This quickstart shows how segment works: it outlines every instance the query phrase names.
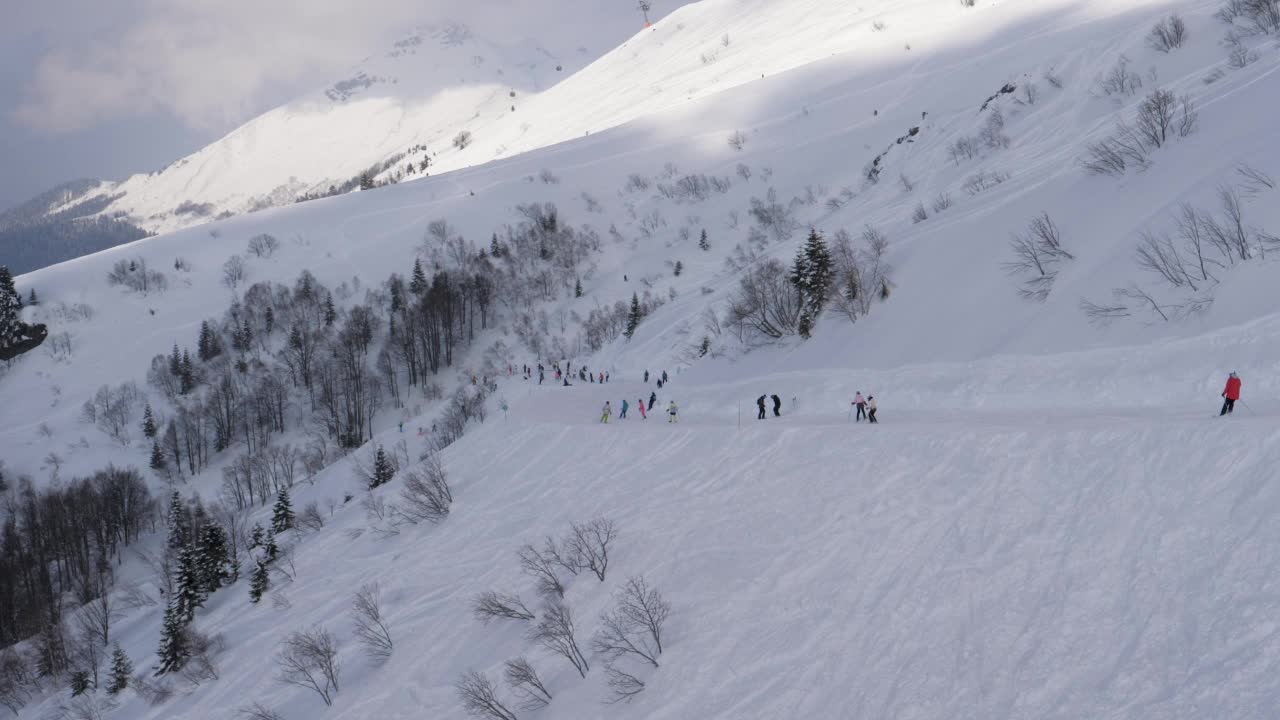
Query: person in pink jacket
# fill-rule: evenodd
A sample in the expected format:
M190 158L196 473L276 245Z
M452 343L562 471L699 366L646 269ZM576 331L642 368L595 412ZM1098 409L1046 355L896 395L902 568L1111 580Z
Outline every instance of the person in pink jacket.
M644 399L640 398L638 402L639 411L641 415L643 420L647 419L646 409Z
M856 417L855 422L859 422L866 417L866 401L860 392L861 391L856 392L854 400L851 404L856 407L857 414Z

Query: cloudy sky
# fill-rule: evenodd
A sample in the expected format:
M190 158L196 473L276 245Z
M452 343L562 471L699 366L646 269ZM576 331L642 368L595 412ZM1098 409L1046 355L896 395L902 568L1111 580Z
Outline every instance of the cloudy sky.
M635 5L630 0L224 0L18 0L0 13L0 207L9 207L62 181L79 177L121 178L131 173L154 170L210 142L246 120L301 93L331 81L356 62L420 24L450 19L482 25L488 38L511 37L540 22L580 22L599 13L601 4Z

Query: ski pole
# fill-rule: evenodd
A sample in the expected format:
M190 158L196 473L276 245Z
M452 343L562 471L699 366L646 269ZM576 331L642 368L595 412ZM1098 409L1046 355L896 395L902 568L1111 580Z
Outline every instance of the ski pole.
M1239 399L1238 402L1239 402L1247 409L1248 409L1251 414L1257 414L1252 409L1243 399Z

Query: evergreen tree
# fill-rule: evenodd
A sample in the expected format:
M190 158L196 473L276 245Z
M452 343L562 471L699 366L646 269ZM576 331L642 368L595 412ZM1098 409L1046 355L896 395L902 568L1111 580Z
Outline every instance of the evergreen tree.
M673 273L676 277L680 276L683 270L683 265L681 261L676 261L674 266Z
M704 251L710 251L710 245L707 231L703 229L700 236L699 245L700 249Z
M633 337L635 332L643 317L638 295L639 294L633 293L630 310L628 315L626 328L623 335L629 340Z
M181 374L182 366L182 360L178 345L175 342L169 360L168 368L171 375L176 377Z
M259 524L255 524L251 531L251 535L248 547L250 549L254 549L263 545L264 539L264 528Z
M373 478L369 488L375 488L385 484L393 478L395 473L395 469L390 459L387 455L382 447L379 447L376 452L374 461Z
M6 266L0 265L0 348L10 348L26 339L28 329L26 324L22 322L20 315L22 304L20 296L16 290L10 272Z
M281 487L277 495L277 499L273 509L272 523L271 526L274 533L282 533L294 526L294 522L295 516L291 506L291 501L287 488Z
M495 232L492 236L490 251L491 257L498 258L502 256L501 246L498 241L498 237Z
M39 304L36 292L34 288L31 288L29 292L29 297L27 302L28 306L32 306L33 307Z
M264 552L263 555L265 562L272 562L277 558L278 552L274 531L268 530L263 547Z
M174 490L171 494L168 510L168 533L167 542L169 548L176 550L187 545L190 528L190 515L178 492Z
M117 643L113 648L109 681L106 689L109 694L115 695L126 689L133 671L133 666L127 655Z
M420 296L424 295L427 291L429 287L419 259L415 259L410 284L410 291L414 294Z
M257 561L253 572L250 579L249 594L251 602L256 604L267 591L270 585L270 579L268 570L266 564L261 561Z
M150 468L158 472L163 471L167 466L167 460L158 441L154 441L149 464Z
M195 389L195 381L194 370L189 352L184 348L182 355L179 374L180 382L180 393L184 395L188 394Z
M195 551L191 545L183 547L178 556L173 603L180 621L185 624L193 621L196 609L204 604L205 597L203 590Z
M580 299L583 295L583 289L581 284L580 279L575 281L575 297Z
M337 314L332 295L327 295L326 298L324 310L324 322L326 327L332 327L337 318Z
M203 592L209 595L229 583L231 576L227 535L221 526L215 523L209 523L201 534L198 563L198 571Z
M269 335L273 332L274 322L275 321L274 312L271 306L267 306L264 313L264 329L266 334Z
M198 340L197 355L200 360L204 362L211 360L221 354L222 350L221 341L218 333L208 321L202 321L201 327Z
M167 606L164 616L162 628L162 635L158 652L160 659L157 675L178 671L184 666L190 655L189 638L181 614L175 606L176 597Z
M82 669L75 669L70 673L69 680L69 685L72 697L81 695L88 691L91 685L91 677L89 671Z
M157 428L152 409L148 402L145 407L142 428L145 437L152 439L156 438Z
M790 279L800 296L801 312L798 327L799 334L804 338L809 338L814 327L825 306L833 280L832 257L820 233L813 228L805 244L796 255Z
M252 337L252 330L248 318L246 317L233 335L233 349L242 354L248 352L251 347Z

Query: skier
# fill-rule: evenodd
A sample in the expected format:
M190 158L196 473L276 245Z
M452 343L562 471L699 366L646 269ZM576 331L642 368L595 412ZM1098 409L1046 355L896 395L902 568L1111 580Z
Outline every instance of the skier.
M545 378L545 374L541 371L539 371L539 385L543 384Z
M876 417L877 405L874 396L868 396L867 403L867 414L869 423L874 424L878 423Z
M605 382L605 378L604 373L599 373L598 376L599 380L598 380L601 385Z
M782 403L781 399L775 394L771 396L773 403L773 409L774 417L780 417L780 410Z
M404 422L400 420L399 425L399 432L402 433L404 432Z
M656 385L659 390L663 387L663 381L660 377L658 380L657 378Z
M608 425L612 411L612 409L609 401L606 401L602 413L602 417L601 422Z
M668 376L666 371L664 370L661 375L661 379L663 384L665 385L668 381Z
M855 397L851 405L856 406L856 417L855 422L859 422L866 417L866 402L859 390L855 393Z
M758 407L758 415L757 419L766 419L766 409L765 405L766 399L766 395L760 395L757 399L756 403Z
M678 410L676 402L673 399L670 403L668 410L668 423L678 423Z
M656 407L656 392L651 392L649 400L649 408L652 409Z
M647 384L649 381L649 371L645 369L644 374L644 382Z
M647 420L646 407L645 408L644 398L639 398L638 403L639 411L642 417L642 420Z
M619 418L622 419L626 419L627 413L629 406L628 402L625 398L622 402L621 407Z
M1220 416L1233 413L1235 403L1240 397L1241 387L1242 383L1236 372L1231 372L1224 390L1221 395L1224 399L1224 403L1221 411Z

